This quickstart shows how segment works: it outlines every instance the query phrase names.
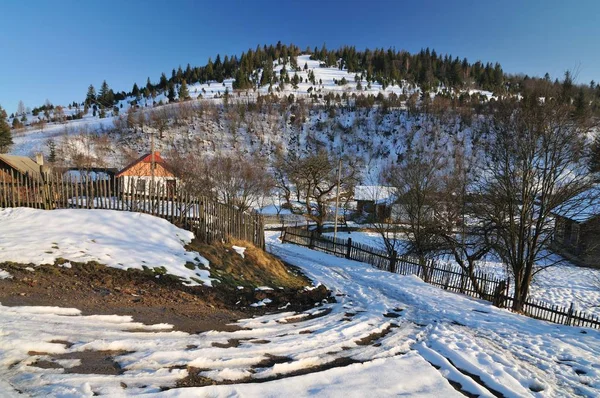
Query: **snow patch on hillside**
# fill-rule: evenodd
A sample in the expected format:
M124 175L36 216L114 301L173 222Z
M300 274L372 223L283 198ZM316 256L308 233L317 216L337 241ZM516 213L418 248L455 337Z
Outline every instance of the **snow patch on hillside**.
M182 277L187 285L199 285L193 278L210 287L211 281L207 267L208 261L197 253L186 251L184 245L193 240L193 233L179 228L165 220L145 214L107 210L65 209L49 211L25 208L0 209L0 262L7 261L25 264L52 264L59 258L76 262L88 262L95 261L110 267L122 269L134 268L139 269L146 267L152 269L158 268L169 274ZM187 267L191 263L197 267L192 270Z

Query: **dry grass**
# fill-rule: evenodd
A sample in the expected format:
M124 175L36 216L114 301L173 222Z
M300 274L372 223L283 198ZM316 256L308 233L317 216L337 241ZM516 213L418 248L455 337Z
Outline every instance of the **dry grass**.
M211 269L211 276L218 279L224 284L232 286L245 286L249 287L268 286L275 288L282 287L286 289L299 289L311 284L297 269L284 265L279 259L256 247L250 242L233 239L229 242L209 245L196 241L190 244L189 249L196 251L209 260ZM231 248L235 245L246 248L244 258Z

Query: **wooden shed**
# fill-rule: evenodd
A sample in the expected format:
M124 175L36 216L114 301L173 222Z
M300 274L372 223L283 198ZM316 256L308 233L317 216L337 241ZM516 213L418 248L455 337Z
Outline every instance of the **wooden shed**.
M354 192L354 198L357 204L356 207L358 213L366 213L372 216L375 221L383 221L389 219L391 212L391 206L395 199L394 194L394 189L391 187L372 185L360 185L355 187Z
M553 247L555 251L577 264L585 266L600 268L600 187L595 187L584 192L573 199L571 204L566 204L558 209L554 212L555 222L553 241Z

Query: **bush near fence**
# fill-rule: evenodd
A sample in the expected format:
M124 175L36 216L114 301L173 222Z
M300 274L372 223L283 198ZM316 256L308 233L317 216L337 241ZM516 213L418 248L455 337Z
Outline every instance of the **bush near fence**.
M285 228L282 234L282 242L287 243L292 243L315 250L356 261L367 263L379 269L404 275L416 275L426 282L443 289L467 295L492 302L496 306L511 309L514 298L510 293L510 279L500 279L480 271L476 272L474 276L482 291L481 295L476 291L469 276L463 273L461 268L448 265L441 265L432 260L421 265L417 259L407 256L389 255L387 251L354 242L350 239L342 239L323 236L313 231L297 228ZM575 310L573 304L569 307L563 307L549 304L531 299L528 299L523 308L524 315L558 324L595 328L600 330L600 317Z
M115 179L79 180L57 174L43 173L41 179L29 178L12 172L9 180L0 172L0 207L29 207L47 210L73 208L104 209L145 213L160 217L194 233L199 240L208 243L219 241L225 241L232 238L250 241L256 246L264 249L264 227L262 217L256 213L250 214L206 198L192 195L182 188L172 189L159 185L148 193L137 190L138 183L134 178L126 187Z

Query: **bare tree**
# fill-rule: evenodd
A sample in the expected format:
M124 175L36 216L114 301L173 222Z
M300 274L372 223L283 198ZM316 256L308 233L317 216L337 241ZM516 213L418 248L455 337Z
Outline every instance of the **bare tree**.
M289 167L288 171L290 180L295 181L297 186L304 194L306 215L317 224L317 230L320 234L323 229L323 225L330 213L330 205L329 200L333 199L333 195L338 182L337 173L338 161L326 151L319 151L317 154L298 159ZM348 156L342 158L342 165L340 179L340 184L342 191L349 192L358 180L358 164L356 160Z
M256 156L244 156L238 154L234 155L218 155L208 161L207 166L207 177L215 195L220 202L234 206L240 210L245 211L260 203L261 198L271 193L274 185L273 177L267 172L266 163L260 158Z
M443 210L437 213L438 227L435 232L439 238L439 252L452 255L455 261L470 281L474 291L482 298L488 298L476 275L477 263L490 252L495 241L492 231L493 227L485 218L485 206L482 206L481 197L473 194L473 186L478 168L478 162L472 157L467 159L461 146L455 147L452 165L449 164L441 193L440 200L444 203Z
M440 151L435 148L420 147L407 152L401 162L390 166L384 173L384 180L395 189L398 200L397 210L395 216L403 225L402 229L409 242L405 250L406 254L415 255L424 267L427 259L434 251L438 244L436 233L438 226L437 215L441 210L440 194L443 186L443 172L445 165L445 160Z
M513 310L521 311L528 295L532 279L542 268L541 263L548 255L547 249L551 242L554 222L552 212L568 203L591 184L585 164L585 129L572 119L570 107L553 100L539 101L540 93L534 93L515 104L499 104L490 124L491 148L487 165L480 173L479 188L487 220L493 228L493 233L496 239L492 246L515 279Z

